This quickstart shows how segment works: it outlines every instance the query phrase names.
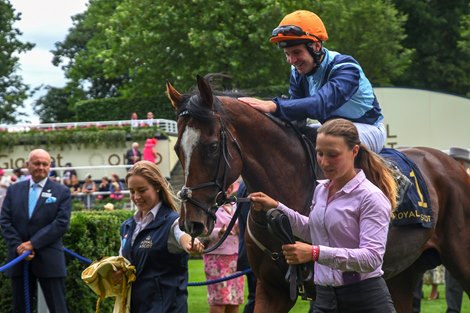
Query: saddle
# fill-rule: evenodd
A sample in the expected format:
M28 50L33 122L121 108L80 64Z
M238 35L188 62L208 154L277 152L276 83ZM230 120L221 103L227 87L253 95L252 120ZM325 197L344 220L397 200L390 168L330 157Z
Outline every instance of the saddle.
M311 300L315 298L315 289L313 285L313 262L297 265L289 265L285 278L289 283L290 297L294 302L299 294L303 300ZM270 209L267 213L267 217L268 231L283 244L294 244L295 240L290 223L287 216L281 211L277 209ZM309 282L310 286L305 285Z

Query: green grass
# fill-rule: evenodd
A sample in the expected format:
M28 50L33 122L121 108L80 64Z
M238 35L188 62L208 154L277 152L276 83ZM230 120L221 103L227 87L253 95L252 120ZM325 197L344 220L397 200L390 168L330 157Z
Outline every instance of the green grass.
M200 313L209 312L209 307L207 301L207 286L202 286L192 287L192 286L188 288L189 297L188 300L189 308L189 312L194 313ZM426 300L429 295L431 290L430 286L424 286L423 289L424 295L426 299L423 299L421 303L421 313L445 313L446 309L445 294L445 289L443 285L439 285L440 298L433 301ZM194 259L189 261L189 282L201 282L206 281L203 268L203 261L200 259ZM290 312L297 313L307 313L309 308L309 304L307 301L303 301L299 299L294 307ZM470 300L464 293L461 313L470 313ZM243 306L240 306L240 312L242 312ZM245 288L245 293L246 295L247 288Z

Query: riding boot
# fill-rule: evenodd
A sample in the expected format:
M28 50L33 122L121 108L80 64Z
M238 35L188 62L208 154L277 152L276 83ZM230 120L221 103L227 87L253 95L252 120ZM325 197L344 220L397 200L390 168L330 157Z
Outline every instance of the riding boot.
M396 199L397 207L399 207L404 199L405 195L412 183L407 176L403 174L397 166L391 162L387 161L386 162L387 165L391 171L397 185L397 197Z

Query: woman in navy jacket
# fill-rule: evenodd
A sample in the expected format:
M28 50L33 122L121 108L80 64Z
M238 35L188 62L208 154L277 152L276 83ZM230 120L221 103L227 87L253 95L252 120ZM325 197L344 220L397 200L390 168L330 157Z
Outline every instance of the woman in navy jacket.
M140 161L133 165L126 176L126 180L131 196L131 200L135 203L137 210L134 216L124 222L121 227L121 254L135 266L137 279L132 285L131 300L131 313L184 313L188 311L187 303L188 253L196 252L201 253L204 247L199 240L195 239L193 247L191 243L191 237L178 228L178 215L173 195L169 184L154 163L146 161Z

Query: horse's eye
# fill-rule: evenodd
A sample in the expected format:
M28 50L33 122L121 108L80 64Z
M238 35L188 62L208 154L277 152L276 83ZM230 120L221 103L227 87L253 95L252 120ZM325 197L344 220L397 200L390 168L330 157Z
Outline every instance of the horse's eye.
M218 150L218 143L216 142L212 143L208 146L208 152L211 153L216 153Z

